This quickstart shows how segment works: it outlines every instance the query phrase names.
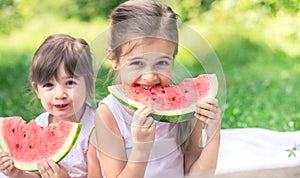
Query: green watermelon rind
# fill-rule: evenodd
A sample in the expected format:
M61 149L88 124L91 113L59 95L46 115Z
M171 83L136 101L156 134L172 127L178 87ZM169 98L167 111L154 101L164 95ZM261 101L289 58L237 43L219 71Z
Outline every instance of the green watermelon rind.
M171 122L173 123L182 122L193 119L194 117L195 105L192 105L189 107L178 110L168 111L159 111L155 110L149 115L155 120L162 122ZM108 86L108 90L112 96L118 100L121 103L127 107L133 110L135 110L138 108L143 106L142 104L130 99L125 96L114 86ZM209 77L210 85L211 85L211 89L209 93L203 100L210 98L215 98L218 92L218 82L217 78L215 74L204 74ZM197 101L200 102L202 101Z
M56 163L62 160L70 151L74 145L78 137L81 130L82 125L79 123L74 123L69 135L69 137L65 140L67 140L58 152L47 159L53 160ZM29 171L31 172L36 171L38 170L37 165L38 162L23 162L14 160L14 166L19 169ZM3 152L9 152L9 150L2 136L2 134L0 134L0 146ZM2 127L0 127L0 133L2 133ZM0 116L0 119L4 119L6 118L1 118Z

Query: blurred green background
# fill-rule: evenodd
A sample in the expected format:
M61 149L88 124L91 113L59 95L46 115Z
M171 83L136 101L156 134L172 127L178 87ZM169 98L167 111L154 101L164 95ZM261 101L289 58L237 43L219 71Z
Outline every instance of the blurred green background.
M226 80L227 96L223 121L223 128L259 127L283 131L289 131L300 130L300 78L300 0L189 0L166 0L161 2L168 4L180 15L183 22L203 36L215 51L222 65ZM91 42L100 34L108 28L108 18L111 11L114 7L125 0L62 0L58 1L46 0L0 0L0 117L18 115L27 120L33 119L43 110L38 100L32 95L28 78L29 68L34 52L47 36L54 33L64 33L83 38ZM105 75L109 69L104 67L102 72L98 72L96 102L107 94L104 83ZM189 63L187 67L193 75L197 75L201 66ZM185 60L191 56L182 50L176 60Z

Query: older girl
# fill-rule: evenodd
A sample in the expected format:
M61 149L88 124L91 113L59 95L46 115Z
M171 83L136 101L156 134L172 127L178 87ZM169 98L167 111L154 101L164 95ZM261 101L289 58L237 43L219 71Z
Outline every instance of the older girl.
M197 104L195 112L195 118L189 121L177 124L171 123L162 123L154 120L148 115L152 112L151 108L144 106L135 111L131 110L115 99L112 95L109 95L100 102L96 113L95 122L97 141L104 173L107 178L114 177L182 177L188 174L198 174L212 172L215 170L217 161L220 139L220 129L222 113L218 106L218 99L209 99L202 103ZM170 78L175 58L178 48L178 33L176 21L177 16L170 7L164 5L152 0L131 0L120 5L111 13L111 19L109 51L109 56L113 69L118 72L117 78L121 85L128 86L138 85L148 89L154 86L160 86L165 87L170 84ZM208 138L209 141L204 148L201 146L202 128L203 124L205 125Z

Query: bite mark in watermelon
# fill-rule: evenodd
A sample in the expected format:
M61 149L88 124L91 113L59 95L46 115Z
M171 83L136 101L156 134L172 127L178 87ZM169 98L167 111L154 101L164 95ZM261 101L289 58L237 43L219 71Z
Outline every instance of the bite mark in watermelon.
M33 171L37 171L37 163L43 160L50 159L57 162L64 158L71 149L75 143L78 137L81 127L81 123L76 123L65 121L60 121L55 124L51 124L45 128L41 127L32 119L28 124L20 117L6 117L4 118L0 118L0 145L3 152L9 152L12 156L14 160L14 166L22 170Z
M150 88L146 88L141 86L134 86L114 85L108 87L109 92L117 99L126 106L130 108L135 110L143 105L147 106L153 109L153 113L150 115L155 119L164 122L180 122L192 119L194 117L195 105L199 102L201 102L209 98L213 98L217 95L218 87L218 82L217 78L215 74L201 74L195 78L189 78L185 79L180 83L176 86L170 86L163 88L160 86L154 86Z

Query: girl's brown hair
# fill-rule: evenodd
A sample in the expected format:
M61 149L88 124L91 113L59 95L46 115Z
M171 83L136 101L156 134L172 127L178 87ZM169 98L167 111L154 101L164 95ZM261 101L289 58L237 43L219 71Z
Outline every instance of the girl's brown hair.
M174 52L174 57L176 56L178 49L178 32L177 21L178 15L168 6L157 2L153 0L130 0L120 5L111 13L110 22L109 48L108 50L110 54L114 56L112 60L119 60L120 56L127 52L122 50L122 45L134 40L146 38L156 38L166 40L176 44ZM187 150L188 141L194 125L192 121L188 121L186 122L178 123L177 128L176 143L180 148L182 152L188 151Z
M92 98L94 91L94 74L93 69L92 58L89 45L84 39L78 38L77 39L71 36L64 34L56 34L48 36L35 53L33 59L31 66L30 79L34 84L33 86L35 90L38 84L46 82L53 78L57 79L58 71L60 65L63 64L66 73L73 77L81 76L85 77L84 78L87 90L87 97Z
M177 53L178 47L178 38L177 19L178 15L168 6L159 3L153 0L130 0L118 6L111 14L110 20L109 48L109 52L113 53L117 61L122 53L122 45L134 40L138 39L147 38L157 38L167 40L176 44L176 48L174 52L174 57Z

